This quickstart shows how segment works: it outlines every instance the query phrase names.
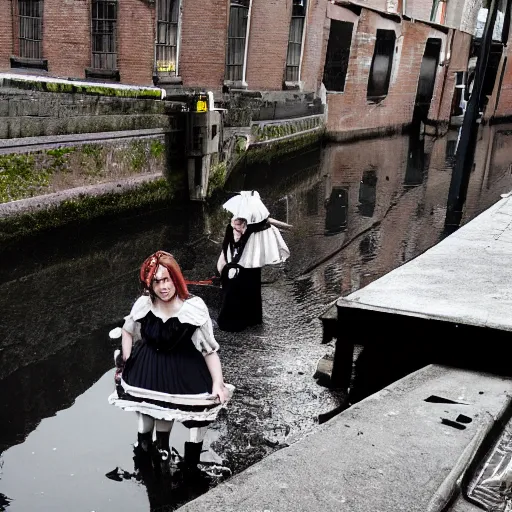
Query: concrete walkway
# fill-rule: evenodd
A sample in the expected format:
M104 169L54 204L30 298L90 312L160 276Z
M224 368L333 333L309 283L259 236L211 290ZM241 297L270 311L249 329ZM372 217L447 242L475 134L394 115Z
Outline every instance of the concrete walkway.
M509 194L486 211L426 252L363 288L338 300L337 306L404 315L505 330L512 330L512 237L512 198Z
M346 410L306 438L273 454L199 498L178 509L182 511L264 512L328 511L345 512L428 512L441 511L458 487L459 478L465 471L492 425L507 412L511 404L512 380L443 366L431 365L393 384ZM471 419L470 423L456 422L460 413ZM458 403L435 403L441 397ZM459 501L457 511L465 511L464 504ZM424 401L434 395L434 401Z

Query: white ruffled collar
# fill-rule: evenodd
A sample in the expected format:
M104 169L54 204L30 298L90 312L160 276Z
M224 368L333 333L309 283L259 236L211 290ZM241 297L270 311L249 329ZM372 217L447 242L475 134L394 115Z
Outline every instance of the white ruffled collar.
M165 322L171 318L176 318L182 323L186 323L198 326L204 325L208 318L208 311L204 302L201 298L196 296L186 299L180 309L177 313L166 318L161 316L160 312L156 311L150 297L147 295L143 295L136 301L129 316L135 321L139 320L147 315L150 311L157 317L161 319Z

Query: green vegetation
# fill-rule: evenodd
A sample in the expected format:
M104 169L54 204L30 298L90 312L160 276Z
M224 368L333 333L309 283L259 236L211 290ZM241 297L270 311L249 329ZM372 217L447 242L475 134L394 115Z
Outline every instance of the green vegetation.
M0 243L2 243L48 229L57 227L68 223L88 221L97 217L114 215L127 210L133 210L157 207L161 205L168 205L174 194L171 185L164 177L154 181L143 183L138 187L122 193L110 193L99 196L91 196L83 195L65 201L56 206L43 210L0 219Z
M101 85L77 85L70 83L53 82L49 81L26 80L10 78L5 85L22 89L58 93L72 93L96 95L126 98L140 98L161 99L161 91L157 89L127 89L112 87Z
M226 162L221 162L216 164L215 164L210 167L207 196L211 197L214 191L220 189L224 186L226 178L227 172L226 174L227 169Z
M55 169L55 165L49 165L43 170L36 169L34 154L9 154L7 155L0 155L0 203L8 202L36 195L43 189L49 186L51 176Z
M286 140L282 140L274 142L271 141L263 146L251 148L246 152L245 163L249 165L260 162L264 162L269 163L278 158L284 155L298 151L304 148L320 142L323 137L323 130L319 130L315 132L297 136Z

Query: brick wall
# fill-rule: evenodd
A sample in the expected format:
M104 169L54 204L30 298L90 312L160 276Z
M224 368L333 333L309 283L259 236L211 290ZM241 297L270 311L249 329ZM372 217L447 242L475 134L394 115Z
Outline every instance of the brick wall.
M141 85L147 85L152 84L155 32L155 8L140 0L123 0L119 2L118 13L118 66L121 76L121 82L128 84Z
M182 7L183 11L182 20L181 50L179 60L179 72L183 80L183 85L187 87L201 87L215 89L221 89L224 80L225 68L228 13L228 0L183 0Z
M0 0L0 23L0 70L6 70L10 68L9 56L12 54L12 43L13 45L12 36L11 9L11 0Z
M367 85L374 49L375 36L377 28L382 28L382 18L376 13L363 9L359 20L358 29L349 59L346 84L344 94L328 94L328 118L327 129L331 132L340 132L356 129L372 129L380 127L405 124L411 121L415 101L420 68L426 41L430 34L430 26L403 21L401 25L396 24L398 50L395 54L388 95L378 104L368 102L366 98Z
M246 80L250 89L281 90L283 83L291 16L292 2L286 2L282 0L252 0L250 28L248 51Z
M442 121L447 121L450 119L452 102L456 83L456 73L466 71L472 37L469 34L458 31L454 31L448 35L448 46L452 40L451 46L450 59L447 66L438 67L436 85L432 102L429 114L430 119Z
M302 62L301 79L304 83L304 91L317 91L322 81L325 58L329 32L330 21L326 16L326 12L328 3L323 0L310 0L304 45L304 49Z
M378 10L384 12L388 11L387 10L388 0L357 0L358 4L369 8Z
M495 89L493 96L493 99L497 99L496 112L493 114L498 117L507 116L512 116L512 50L511 52L512 44L512 31L510 31L509 36L508 44L504 51L504 56L507 56L507 61L503 75L501 90L498 98L496 88L499 84L500 76L500 69L498 72ZM502 65L504 60L502 56Z
M43 55L48 61L48 70L50 74L62 77L81 78L85 77L85 68L91 65L90 18L91 0L45 0L44 5L43 28Z
M406 15L414 19L429 21L431 15L433 0L407 0L406 7Z

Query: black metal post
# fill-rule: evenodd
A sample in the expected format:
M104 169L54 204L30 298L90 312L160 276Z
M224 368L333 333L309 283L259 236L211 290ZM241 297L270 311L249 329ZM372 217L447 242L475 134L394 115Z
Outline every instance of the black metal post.
M473 89L465 111L459 143L457 148L455 166L453 170L448 197L447 210L445 222L445 229L449 232L456 230L461 222L463 209L466 199L470 175L473 164L478 128L477 120L479 113L481 95L491 47L494 27L498 9L499 0L492 0L488 13L477 61Z

